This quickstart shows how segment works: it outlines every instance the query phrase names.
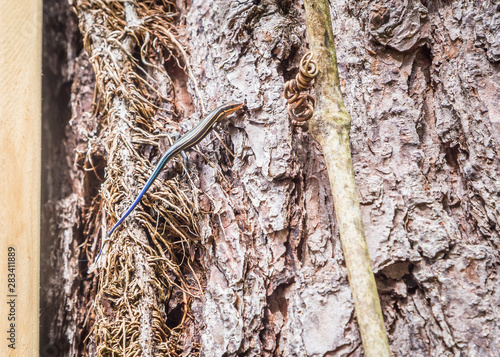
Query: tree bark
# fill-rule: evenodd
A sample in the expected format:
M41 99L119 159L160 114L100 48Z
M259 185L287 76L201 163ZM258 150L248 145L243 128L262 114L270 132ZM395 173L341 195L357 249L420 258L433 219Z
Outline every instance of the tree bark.
M113 192L113 181L123 177L111 170L113 157L106 140L119 136L120 124L142 115L125 104L123 115L109 121L100 110L108 104L90 61L106 61L102 51L90 52L85 35L84 21L100 15L104 2L80 7L75 18L67 5L45 1L44 128L44 241L41 304L42 312L41 355L94 356L107 345L92 326L103 317L118 316L125 326L138 311L156 314L167 327L180 326L171 355L236 356L362 356L363 352L337 228L327 172L320 148L305 128L292 126L282 94L285 81L295 75L300 58L308 50L304 12L301 1L277 1L243 2L207 0L177 3L175 40L184 47L190 65L160 56L147 58L167 73L173 88L157 87L161 94L150 94L164 112L154 112L145 120L159 130L130 135L131 146L141 154L125 162L126 180L120 183L120 197L108 205L105 192ZM366 235L393 356L495 356L500 354L499 313L499 223L500 75L500 23L497 6L490 1L472 2L385 1L331 2L331 12L344 101L352 119L351 142L355 177L360 196ZM177 163L171 166L146 204L157 209L144 209L129 221L130 228L112 243L112 250L127 246L153 266L156 242L150 239L150 216L164 223L156 212L166 212L163 196L174 180L198 206L194 213L197 223L190 231L198 234L186 259L193 265L192 271L178 262L191 296L171 284L167 290L171 299L161 300L161 288L150 281L176 282L176 275L157 276L155 270L142 273L150 277L139 298L149 302L125 313L104 298L103 282L86 270L100 243L102 229L108 228L138 191L153 164L164 151L164 132L186 133L204 112L227 100L246 101L246 109L219 127L190 154L192 176L183 175ZM118 42L129 36L131 58L124 56L116 66L138 74L138 62L161 84L160 73L144 65L140 55L142 32L129 26ZM154 323L151 335L141 337L155 350L166 351L155 337ZM103 31L113 30L105 20L93 24ZM171 108L163 97L175 98L177 108ZM116 139L117 151L131 150ZM121 8L121 3L108 2L111 10ZM139 267L132 263L131 280ZM143 347L140 356L154 353ZM182 57L174 45L170 51Z

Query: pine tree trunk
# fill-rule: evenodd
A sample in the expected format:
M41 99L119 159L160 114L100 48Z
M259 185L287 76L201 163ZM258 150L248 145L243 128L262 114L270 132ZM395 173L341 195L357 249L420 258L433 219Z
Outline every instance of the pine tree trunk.
M335 220L330 186L322 153L306 128L292 126L282 93L285 81L295 76L300 58L308 49L303 5L297 1L177 1L177 13L156 22L147 17L150 11L167 11L165 3L74 2L72 13L68 5L48 0L45 5L43 236L41 356L75 356L120 353L125 338L127 354L138 350L138 355L267 356L363 356L363 352ZM497 6L488 1L419 2L411 1L332 1L331 11L344 99L352 118L351 147L367 238L393 356L500 356L498 263L500 202L499 158L500 142L500 19ZM189 153L188 175L179 160L168 166L149 196L110 243L108 264L92 274L86 272L100 247L102 235L129 205L169 143L164 133L184 133L201 119L204 112L228 100L247 103L245 109L232 116ZM140 288L138 292L117 283L118 289L127 301L127 310L118 304L102 276ZM187 197L181 216L174 216L167 203ZM172 26L163 48L158 28L170 21ZM161 257L177 268L168 269L154 258ZM144 105L137 93L145 93L153 106ZM163 226L165 244L154 233ZM119 271L130 273L125 280ZM148 55L141 59L141 47Z

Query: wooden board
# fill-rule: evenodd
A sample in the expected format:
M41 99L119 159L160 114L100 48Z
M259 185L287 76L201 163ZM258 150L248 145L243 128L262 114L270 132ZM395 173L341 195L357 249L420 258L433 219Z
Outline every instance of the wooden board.
M37 0L0 1L0 235L0 356L39 356L39 259L41 156L41 58L42 40L41 35L42 13L42 2Z

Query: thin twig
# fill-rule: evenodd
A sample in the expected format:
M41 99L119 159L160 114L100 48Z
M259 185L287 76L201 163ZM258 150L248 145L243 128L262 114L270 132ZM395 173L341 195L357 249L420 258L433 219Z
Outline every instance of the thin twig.
M385 328L376 284L366 242L359 201L354 175L350 146L350 132L351 118L343 103L336 60L335 47L328 0L304 0L308 33L311 49L316 57L319 73L316 79L316 106L314 114L309 123L310 133L321 144L328 170L338 225L359 327L366 357L386 357L391 355Z

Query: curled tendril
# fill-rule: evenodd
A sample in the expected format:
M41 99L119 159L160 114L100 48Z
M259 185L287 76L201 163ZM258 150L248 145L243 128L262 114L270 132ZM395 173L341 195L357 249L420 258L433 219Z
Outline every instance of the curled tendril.
M303 56L300 62L299 71L294 79L290 80L285 83L284 94L285 99L288 101L288 111L291 118L297 122L302 123L308 120L312 117L314 109L315 101L314 97L308 93L302 93L311 88L312 82L318 73L318 67L311 52L309 52Z

